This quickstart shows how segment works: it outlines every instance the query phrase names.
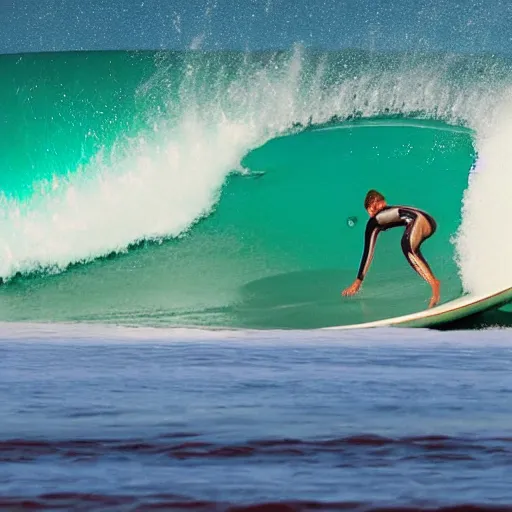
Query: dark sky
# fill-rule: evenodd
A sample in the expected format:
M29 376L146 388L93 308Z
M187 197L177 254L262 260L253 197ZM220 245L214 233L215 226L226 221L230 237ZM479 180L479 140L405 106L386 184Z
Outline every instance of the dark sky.
M287 48L298 42L307 46L334 49L348 47L368 49L450 50L460 52L477 52L512 53L512 0L201 0L0 0L0 53L67 50L189 48L215 49L228 48L242 49Z

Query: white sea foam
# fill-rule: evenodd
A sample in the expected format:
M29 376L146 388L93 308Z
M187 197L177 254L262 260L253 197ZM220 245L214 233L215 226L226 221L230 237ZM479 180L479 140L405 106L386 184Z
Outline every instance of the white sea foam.
M470 177L469 186L464 195L462 222L456 242L457 256L462 280L467 291L475 293L485 293L512 286L512 274L510 263L512 259L512 238L508 224L512 213L512 99L512 88L502 91L493 113L489 111L481 123L475 122L477 129L477 136L475 142L478 158L475 168Z

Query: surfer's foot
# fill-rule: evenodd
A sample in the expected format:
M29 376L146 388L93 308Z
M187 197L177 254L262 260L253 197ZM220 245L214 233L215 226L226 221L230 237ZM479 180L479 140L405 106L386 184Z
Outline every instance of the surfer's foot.
M429 307L430 308L434 307L435 306L439 303L440 297L440 281L436 279L431 283L432 289L432 296L430 300Z
M361 286L362 281L358 279L356 279L350 286L341 292L342 297L343 296L351 296L356 294L359 290Z

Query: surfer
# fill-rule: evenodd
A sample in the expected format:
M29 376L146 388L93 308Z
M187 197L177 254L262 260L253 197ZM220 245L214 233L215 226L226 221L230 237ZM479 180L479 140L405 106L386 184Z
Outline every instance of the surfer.
M366 226L364 249L357 277L353 284L343 291L341 295L348 296L356 294L359 290L372 261L377 237L380 232L394 227L405 226L405 230L401 243L402 249L407 260L412 267L432 288L432 295L428 308L435 306L440 300L440 281L436 279L426 261L422 255L420 249L421 244L436 232L436 222L429 214L416 208L405 206L388 206L384 196L376 190L370 190L367 194L364 202L364 206L370 217Z

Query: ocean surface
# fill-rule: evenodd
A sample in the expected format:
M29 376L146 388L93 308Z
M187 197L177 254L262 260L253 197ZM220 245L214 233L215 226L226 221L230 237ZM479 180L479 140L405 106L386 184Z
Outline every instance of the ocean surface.
M380 236L375 257L360 294L347 300L339 292L354 280L361 257L366 216L362 200L370 187L384 192L390 204L410 204L429 211L439 228L421 249L442 283L442 303L466 293L486 293L512 286L512 243L506 233L512 183L512 61L504 56L306 50L299 46L282 52L81 52L0 56L0 494L0 510L285 510L456 510L512 507L511 305L442 330L408 329L329 331L321 328L371 321L422 310L427 306L431 290L407 265L400 248L400 229Z
M227 332L64 326L25 325L14 328L3 325L0 346L0 418L0 510L197 510L296 511L309 510L470 510L497 510L512 505L511 469L512 451L512 350L509 330L453 332L395 329L328 334L312 331L261 331Z

